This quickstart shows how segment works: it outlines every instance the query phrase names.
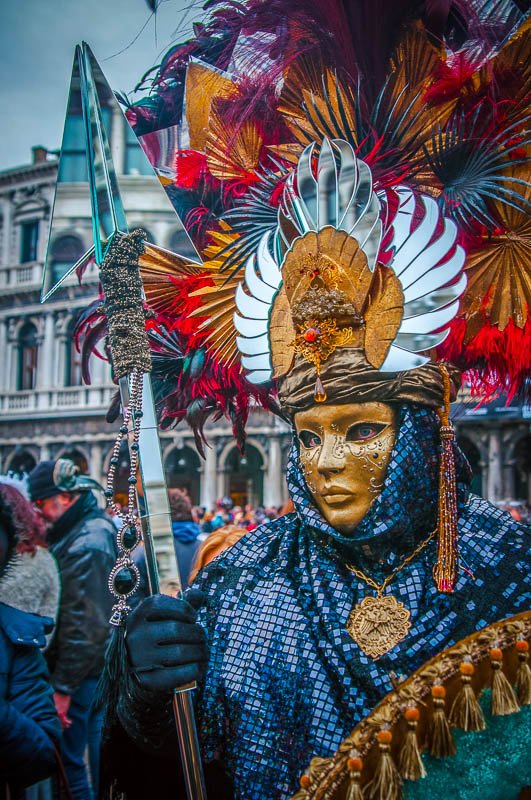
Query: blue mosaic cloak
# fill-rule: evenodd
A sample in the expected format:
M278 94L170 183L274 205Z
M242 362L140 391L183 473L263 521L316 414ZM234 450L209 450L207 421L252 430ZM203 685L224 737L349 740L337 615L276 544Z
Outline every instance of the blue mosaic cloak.
M354 605L373 591L344 567L344 562L355 564L380 582L435 528L438 485L438 423L432 411L405 405L400 410L400 427L383 491L351 536L341 536L325 522L312 502L298 465L298 448L294 439L288 469L288 487L297 511L265 525L245 537L204 569L194 584L207 593L209 601L198 617L209 633L210 658L197 709L204 759L220 759L234 783L234 796L239 800L278 800L289 797L298 789L298 778L313 756L331 756L357 723L391 690L390 672L408 676L439 651L489 623L515 614L529 607L527 530L508 515L476 496L467 495L465 460L458 454L460 555L463 566L453 595L438 594L431 575L437 549L434 541L395 577L384 593L393 595L410 610L412 626L407 637L374 663L348 635L345 624Z

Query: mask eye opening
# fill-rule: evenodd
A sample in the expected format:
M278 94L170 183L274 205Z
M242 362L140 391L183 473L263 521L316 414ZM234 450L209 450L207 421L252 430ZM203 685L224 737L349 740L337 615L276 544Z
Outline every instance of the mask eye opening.
M362 442L370 440L379 435L387 426L385 423L362 422L351 425L347 431L345 438L345 442Z
M321 445L321 437L314 432L306 429L299 431L298 436L299 440L305 449L311 449L317 447Z

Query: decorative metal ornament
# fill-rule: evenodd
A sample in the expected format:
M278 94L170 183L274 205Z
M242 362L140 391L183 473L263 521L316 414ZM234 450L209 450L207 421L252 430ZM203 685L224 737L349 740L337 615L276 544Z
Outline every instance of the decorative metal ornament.
M359 646L361 650L375 660L395 647L408 633L411 626L410 617L410 611L399 601L391 595L384 596L378 593L377 597L367 596L351 610L347 624L347 629L350 635Z
M459 307L459 299L467 286L463 270L466 253L457 242L458 232L455 222L443 216L436 200L403 186L397 187L398 208L391 214L385 195L374 192L370 170L346 141L324 139L316 159L314 143L306 147L286 182L274 235L267 231L246 263L245 276L235 291L233 324L237 331L236 343L248 382L261 384L289 373L295 352L316 366L315 399L327 399L320 385L320 367L337 347L353 347L362 351L369 364L383 372L403 371L428 364L429 358L425 353L443 342ZM317 321L326 319L328 325L335 323L340 331L351 331L344 339L322 335ZM380 253L383 232L388 242ZM217 322L213 316L207 323L211 326ZM381 216L387 218L384 232ZM311 342L312 331L318 333Z
M349 616L347 627L349 634L364 652L375 660L396 646L408 633L411 626L410 619L410 612L403 604L391 595L383 595L384 591L402 569L417 557L427 546L438 532L436 528L429 536L416 547L383 582L380 586L371 578L352 565L345 565L349 571L377 592L377 597L366 596L360 603L355 605Z

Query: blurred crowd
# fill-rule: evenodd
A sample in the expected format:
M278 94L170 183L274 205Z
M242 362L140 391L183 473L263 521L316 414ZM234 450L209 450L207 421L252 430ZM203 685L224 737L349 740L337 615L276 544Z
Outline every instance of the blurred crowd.
M94 800L98 797L99 757L104 712L97 704L97 690L111 629L109 624L113 603L107 582L117 556L117 533L122 523L102 506L94 481L78 475L75 465L66 459L42 462L23 479L0 475L0 799L19 800ZM220 499L212 509L193 506L187 492L180 489L169 489L174 546L183 588L187 587L206 564L258 526L292 510L289 504L282 508L236 506L228 496ZM133 553L140 575L140 586L129 602L133 607L149 592L142 544ZM174 595L179 587L175 578L162 581L161 591Z
M234 525L250 531L262 524L272 521L289 510L287 506L271 507L258 506L254 507L249 504L243 506L235 505L230 497L224 497L217 501L213 509L209 510L200 506L194 506L192 510L194 520L199 524L203 533L209 533L225 525Z
M496 504L500 509L506 511L518 522L531 523L531 509L524 500L502 500Z
M97 690L111 629L109 622L114 601L108 587L109 575L117 560L120 520L104 509L95 489L99 486L86 476L77 476L75 465L66 459L40 462L24 481L0 475L0 800L95 800L98 796L99 758L104 712L97 704ZM229 496L219 499L211 510L193 505L187 492L174 487L168 491L174 547L183 588L189 586L202 568L257 527L293 510L290 502L280 508L235 505ZM140 586L128 602L133 607L149 592L142 544L132 553L140 575ZM504 508L518 520L529 519L529 510L524 503L507 502ZM175 577L161 581L161 592L174 595L180 587Z

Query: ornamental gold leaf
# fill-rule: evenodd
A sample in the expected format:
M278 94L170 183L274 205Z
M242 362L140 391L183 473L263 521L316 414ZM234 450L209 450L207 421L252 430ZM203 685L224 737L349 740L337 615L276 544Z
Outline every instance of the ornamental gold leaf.
M209 123L209 127L205 143L205 152L208 167L212 175L220 180L227 180L240 179L244 176L255 171L258 165L263 139L254 122L250 120L244 121L240 126L231 126L216 109L216 103L213 103Z
M209 120L212 103L215 98L227 98L237 93L237 87L234 82L209 65L191 59L188 64L186 75L185 96L185 106L190 138L190 148L199 151L203 152L209 128Z
M504 203L496 203L496 212L501 224L502 232L484 241L484 245L471 253L468 257L466 270L468 280L467 289L463 299L463 307L467 324L467 340L471 339L471 334L478 326L473 324L475 317L483 323L486 316L491 323L503 331L511 319L518 328L523 328L528 318L531 305L531 218L524 208L519 209ZM507 171L508 179L526 177L520 165ZM528 183L522 193L525 203L531 203L531 187Z
M294 358L295 352L291 344L296 334L292 319L289 302L283 286L278 292L273 302L269 322L269 337L273 370L273 377L277 378L286 374L291 368Z
M146 241L144 251L139 258L140 271L147 303L156 313L170 313L178 294L178 285L179 281L188 277L200 275L205 271L204 265L158 247Z
M343 293L348 301L353 304L359 313L364 305L371 285L373 275L368 266L367 258L356 240L343 231L328 226L317 232L311 231L295 241L285 258L282 270L284 286L291 306L300 301L313 283L329 289L334 289Z
M400 327L403 315L404 297L400 281L393 270L381 264L377 266L368 299L368 303L364 311L365 329L365 353L368 361L373 367L378 368L382 365L393 341Z

